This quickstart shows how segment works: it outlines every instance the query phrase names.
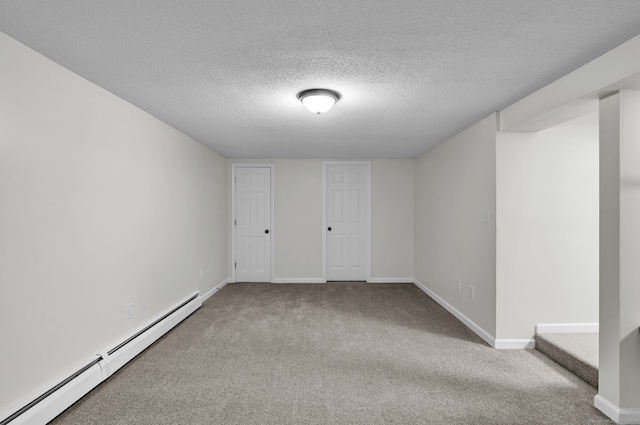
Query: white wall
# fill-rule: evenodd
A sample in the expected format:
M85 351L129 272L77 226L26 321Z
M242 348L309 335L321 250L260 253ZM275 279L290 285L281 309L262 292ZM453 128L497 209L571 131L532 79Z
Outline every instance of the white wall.
M636 423L640 415L640 334L638 330L640 323L640 122L640 91L624 91L600 100L600 283L600 357L598 398L602 398L620 409L631 409Z
M206 291L227 277L227 198L228 176L226 159L140 110L0 33L0 241L0 415L94 357L98 350L111 348L195 291ZM124 321L124 304L133 302L134 318ZM200 268L206 273L201 281Z
M321 278L322 274L321 264L322 246L322 198L321 194L322 176L321 161L315 160L276 160L275 164L274 201L275 227L274 231L275 245L275 270L274 277L278 279Z
M372 279L397 278L410 281L413 276L414 220L414 160L373 160L372 165Z
M317 279L322 279L322 160L283 159L267 160L242 160L229 160L230 163L273 163L275 167L274 192L274 202L275 228L273 233L275 262L274 280ZM374 160L371 165L372 170L372 279L395 278L410 278L413 274L413 160Z
M415 159L415 278L491 336L495 335L496 293L495 288L496 241L495 236L496 172L496 116L493 114ZM490 223L484 223L484 210L490 210ZM470 286L475 287L475 299L470 298ZM457 290L457 278L462 280L462 291Z
M540 323L598 323L598 201L598 113L592 113L582 117L536 133L498 133L497 141L497 339L532 339L535 333L535 326Z

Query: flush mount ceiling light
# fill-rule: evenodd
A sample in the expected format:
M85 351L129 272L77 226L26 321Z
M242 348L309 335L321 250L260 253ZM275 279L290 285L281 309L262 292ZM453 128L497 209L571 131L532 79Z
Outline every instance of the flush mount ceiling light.
M327 89L310 89L300 92L297 96L298 98L308 110L314 113L319 114L326 112L334 106L334 105L341 97L339 93L335 91Z

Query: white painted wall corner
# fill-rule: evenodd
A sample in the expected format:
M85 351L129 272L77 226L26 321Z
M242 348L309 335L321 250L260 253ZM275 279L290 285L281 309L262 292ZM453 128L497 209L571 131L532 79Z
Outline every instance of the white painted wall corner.
M220 290L229 283L231 282L231 278L227 278L215 286L210 290L205 293L200 295L200 298L202 303L204 302L213 295Z

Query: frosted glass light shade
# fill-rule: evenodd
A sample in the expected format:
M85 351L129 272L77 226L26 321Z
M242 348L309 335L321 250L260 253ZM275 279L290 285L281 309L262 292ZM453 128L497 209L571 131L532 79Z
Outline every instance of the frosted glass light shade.
M340 94L334 91L325 89L310 89L299 93L298 97L305 107L310 111L316 114L320 114L326 112L331 109L340 98Z
M311 95L313 96L308 96L301 100L305 107L310 111L317 114L323 113L331 109L336 102L334 98L323 95Z

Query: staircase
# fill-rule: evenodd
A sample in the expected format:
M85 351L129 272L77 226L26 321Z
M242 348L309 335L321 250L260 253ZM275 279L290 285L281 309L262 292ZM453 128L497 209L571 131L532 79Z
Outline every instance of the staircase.
M588 333L558 333L536 334L535 339L536 349L597 389L598 387L598 342L599 334L596 332Z

